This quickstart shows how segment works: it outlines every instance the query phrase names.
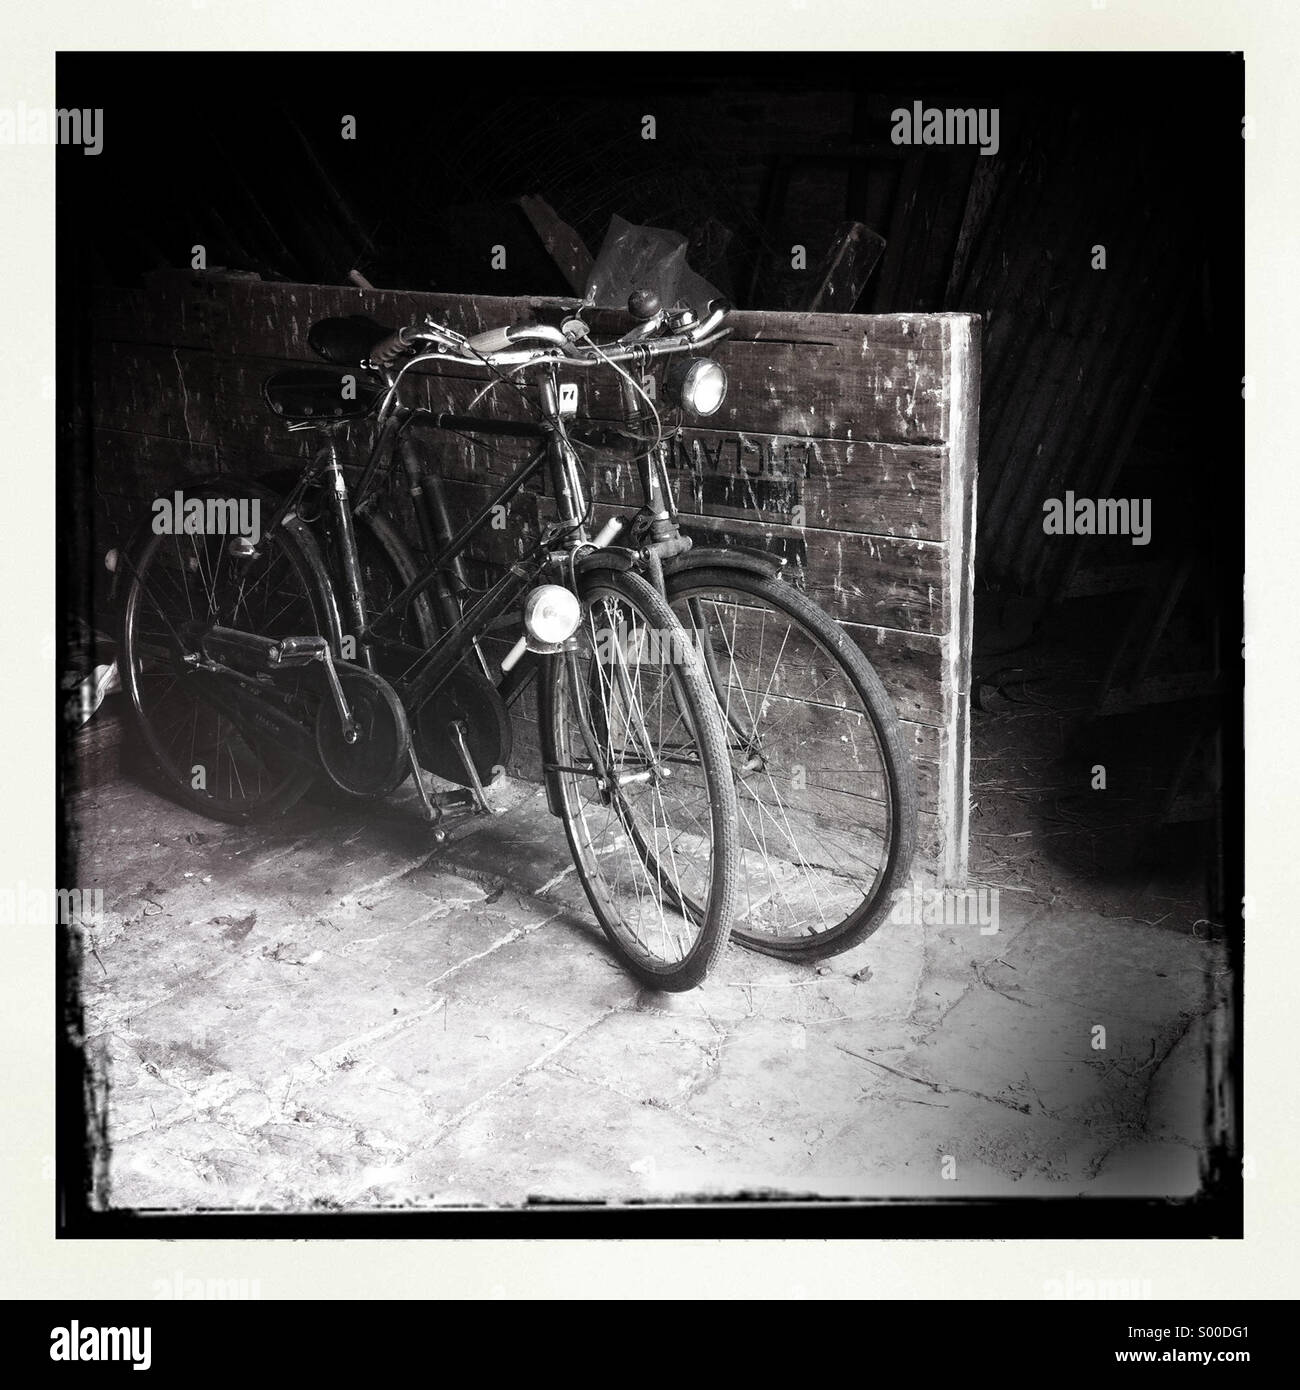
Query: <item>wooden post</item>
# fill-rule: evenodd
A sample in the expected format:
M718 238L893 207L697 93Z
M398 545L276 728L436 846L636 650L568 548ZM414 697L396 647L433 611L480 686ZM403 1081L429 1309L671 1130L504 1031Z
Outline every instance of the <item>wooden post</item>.
M953 615L948 641L948 683L951 695L945 739L944 776L948 780L941 794L942 814L948 822L941 830L942 858L939 877L946 886L965 886L969 848L970 763L970 695L973 630L973 593L979 417L980 323L972 315L946 314L949 332L947 458L948 556Z
M519 199L519 204L554 261L575 293L582 296L594 262L590 251L575 229L562 220L546 200L538 196L524 196Z

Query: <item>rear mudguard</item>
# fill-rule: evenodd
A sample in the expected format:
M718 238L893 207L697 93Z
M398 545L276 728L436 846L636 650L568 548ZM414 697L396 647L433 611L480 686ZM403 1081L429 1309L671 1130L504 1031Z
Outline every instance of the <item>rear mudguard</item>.
M310 528L297 515L291 515L283 522L283 528L296 543L316 588L322 615L327 626L332 654L341 659L343 630L337 600L324 557ZM280 504L284 495L265 485L242 476L219 474L189 482L184 485L195 492L205 487L239 487L260 498L273 512ZM133 566L119 563L115 568L109 600L119 612ZM152 522L147 517L132 533L125 546L128 560L133 560L152 533Z
M329 630L329 638L334 659L344 659L343 644L343 628L336 595L323 554L317 541L309 526L296 515L289 515L282 524L284 530L290 534L297 543L316 585L324 618Z
M400 531L386 514L376 508L366 510L358 520L360 526L368 527L373 538L383 549L403 585L409 585L419 574L420 568ZM438 629L427 593L415 597L412 607L421 638L427 648L437 640Z

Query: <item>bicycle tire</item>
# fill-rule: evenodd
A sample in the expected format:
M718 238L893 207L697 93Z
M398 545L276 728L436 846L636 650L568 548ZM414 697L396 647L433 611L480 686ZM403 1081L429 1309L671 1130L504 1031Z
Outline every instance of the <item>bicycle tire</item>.
M738 774L742 848L741 891L732 938L751 949L787 959L815 961L849 950L879 929L910 870L916 843L918 800L916 776L892 701L866 655L837 621L786 581L719 564L679 571L666 577L667 596L678 616L698 627L690 602L723 592L747 601L751 634L754 614L774 610L798 633L790 653L791 676L778 686L776 664L758 715L765 719L768 706L792 711L812 687L809 671L838 673L838 683L815 712L836 747L819 747L816 739L788 737L805 775L803 786L782 796L780 778L772 775L769 749L760 755L767 786L760 785L752 799L766 803L748 810L744 778ZM831 784L821 792L825 802L837 807L853 805L852 773L860 771L864 782L877 777L888 831L869 885L848 912L843 909L863 883L854 884L849 846L858 843L845 834L843 849L827 850L834 830L808 790L809 764ZM845 767L845 745L865 765L853 729L870 726L880 768ZM725 690L720 690L715 663L707 664L727 722L731 688L744 689L734 649ZM753 751L728 729L728 743L736 769L753 761ZM861 830L863 850L874 849L872 829ZM870 797L863 800L864 823L876 814ZM732 647L743 646L733 616ZM761 931L756 924L765 911L769 920ZM753 715L756 701L746 700L746 713ZM815 901L816 911L802 907L801 902ZM838 863L816 862L838 854ZM827 884L827 892L818 898L818 884ZM839 811L848 826L852 811Z
M715 964L727 944L736 895L738 846L735 791L716 701L684 632L661 595L636 574L601 570L580 580L585 644L581 651L550 657L541 683L539 709L545 775L587 898L611 945L634 975L652 989L674 992L698 986ZM598 619L612 620L610 603L637 615L661 637L659 687L651 671L641 698L642 662L636 661L637 685L632 693L626 658L615 650L610 659L611 673L600 671L599 643L610 628L596 628ZM647 738L657 710L659 745L645 760L674 768L672 778L639 770L621 775L617 769L634 766L627 749L639 732ZM657 913L665 942L673 932L689 932L693 939L677 958L651 948L646 938ZM592 689L606 691L604 713L583 716L581 702ZM665 788L680 801L680 826L671 837ZM632 734L618 728L621 709L634 711ZM577 709L578 749L566 715ZM618 842L620 827L633 849L623 856ZM681 727L690 744L667 743ZM596 754L610 776L602 790ZM607 847L596 840L612 828ZM655 846L647 864L647 840ZM687 859L708 861L696 869ZM702 833L707 815L707 847Z

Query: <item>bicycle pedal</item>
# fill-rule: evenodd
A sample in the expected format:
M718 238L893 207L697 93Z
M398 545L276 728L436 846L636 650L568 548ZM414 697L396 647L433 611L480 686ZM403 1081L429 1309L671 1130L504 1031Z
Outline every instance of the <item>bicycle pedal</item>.
M450 831L467 820L476 819L483 814L469 789L460 789L444 792L432 791L424 785L423 770L417 768L414 778L423 817L433 831L435 843L442 844L448 839Z
M482 820L483 814L469 789L459 789L454 791L431 794L437 809L437 818L432 827L434 843L441 846L461 836Z

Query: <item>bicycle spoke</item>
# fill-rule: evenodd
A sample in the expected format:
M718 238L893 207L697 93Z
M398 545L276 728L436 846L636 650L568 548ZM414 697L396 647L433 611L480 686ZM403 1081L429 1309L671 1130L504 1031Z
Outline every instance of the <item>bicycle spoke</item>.
M657 966L685 961L698 942L714 871L712 818L698 749L681 689L681 631L653 625L646 615L616 596L604 595L587 606L584 653L566 659L562 694L568 725L568 754L560 760L570 768L591 767L592 776L569 775L569 795L576 804L573 822L583 859L629 953ZM585 748L585 759L572 755Z
M694 587L685 580L673 605L696 630L724 722L737 780L745 903L736 928L745 940L804 941L826 938L859 919L880 890L896 836L892 818L893 777L876 725L864 707L858 684L837 653L843 640L829 635L825 641L765 593L762 581L746 581L731 589L702 579ZM822 616L823 630L833 634L834 625Z

